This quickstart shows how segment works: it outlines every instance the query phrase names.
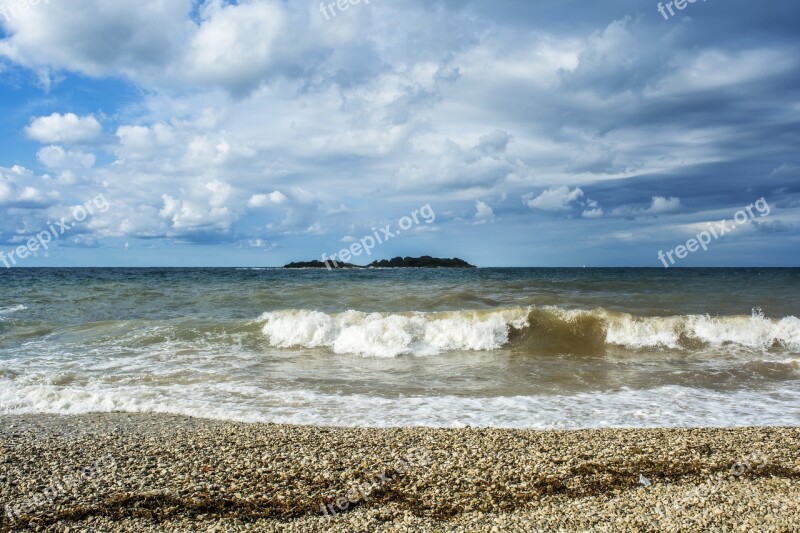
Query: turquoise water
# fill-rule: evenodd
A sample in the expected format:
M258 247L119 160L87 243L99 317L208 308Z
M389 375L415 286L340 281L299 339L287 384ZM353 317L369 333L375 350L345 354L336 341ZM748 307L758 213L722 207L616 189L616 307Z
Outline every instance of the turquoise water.
M542 427L797 425L800 421L800 269L542 269L290 271L271 269L22 269L0 272L0 413L77 413L95 411L169 412L238 420L337 425L398 425Z

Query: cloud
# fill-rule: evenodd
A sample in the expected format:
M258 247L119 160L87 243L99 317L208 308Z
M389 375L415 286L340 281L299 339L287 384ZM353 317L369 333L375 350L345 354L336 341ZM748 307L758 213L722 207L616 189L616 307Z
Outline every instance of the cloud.
M492 189L508 181L526 177L529 173L527 166L519 159L507 153L508 145L512 138L508 132L501 130L495 130L476 138L465 139L459 142L449 138L440 143L426 147L426 154L420 154L427 163L423 165L417 163L418 158L414 158L415 163L404 163L396 174L396 186L400 188L431 189L449 189L454 187Z
M610 214L615 217L634 218L644 216L656 216L664 214L674 213L680 210L682 206L680 198L676 197L671 197L653 196L649 207L645 208L637 206L624 205L614 209Z
M220 85L236 95L244 95L257 88L270 73L270 68L276 60L275 55L276 41L284 29L286 16L280 4L271 2L253 2L236 5L228 4L218 8L202 23L188 44L184 61L187 79L206 84Z
M52 143L71 144L91 142L97 139L102 131L101 125L92 114L80 117L72 113L61 114L55 113L49 116L35 118L25 130L26 135L30 138L44 144Z
M504 153L511 139L510 133L498 129L481 137L477 147L480 150L487 153Z
M285 195L279 191L275 191L269 194L257 194L252 196L248 202L248 207L255 208L261 208L272 205L281 205L286 204L289 200L286 195Z
M10 207L33 210L40 210L54 205L58 200L60 196L58 192L45 190L46 182L42 179L37 177L29 170L20 166L15 166L9 169L0 167L0 207Z
M651 207L646 211L651 214L661 214L674 212L680 210L681 206L681 202L679 198L675 197L666 198L664 197L653 197Z
M52 86L52 73L68 71L95 78L106 77L125 78L140 86L170 90L221 89L237 98L244 98L272 79L301 79L324 71L342 81L356 81L380 66L357 14L330 24L319 24L320 14L304 2L288 3L272 0L205 0L201 2L190 0L117 0L111 4L103 0L72 0L68 2L37 2L4 23L8 37L0 42L0 55L38 72L44 86ZM333 46L341 47L339 54Z
M778 167L773 170L770 175L773 176L795 176L800 175L800 165L796 165L784 163Z
M320 223L316 222L307 228L305 232L309 234L320 235L327 233Z
M490 223L494 221L494 212L492 208L487 204L481 200L477 200L475 204L476 208L476 213L474 217L474 224L481 224Z
M167 223L166 236L201 241L226 240L231 232L233 225L239 215L227 205L232 193L232 188L228 183L217 180L213 180L203 183L197 184L190 190L184 192L184 198L176 198L169 194L161 195L162 204L157 215Z
M167 2L159 0L72 0L68 2L27 2L27 8L5 23L8 38L0 42L0 53L15 62L37 70L66 70L92 77L123 76L141 83L164 75L173 70L169 65L179 57L180 46L192 32L194 26L187 16L191 11L192 0L175 0Z
M587 205L589 206L584 210L581 216L584 218L601 218L604 214L603 209L598 206L597 202L590 201Z
M751 222L759 233L770 234L784 233L792 231L794 227L793 225L779 220L772 221L766 221L762 222L758 221Z
M87 169L91 168L95 165L96 159L94 153L87 153L79 151L69 151L60 146L54 145L40 149L37 154L37 158L41 163L47 167L55 169L67 169L80 168Z
M744 4L720 26L720 6L705 5L671 24L618 0L604 0L573 11L554 3L505 0L490 5L472 0L361 5L327 22L316 4L270 0L72 0L37 4L11 21L1 19L0 58L10 100L30 121L24 133L42 146L19 141L12 130L26 127L9 112L5 167L22 164L46 175L5 173L0 183L0 236L39 225L64 202L76 202L104 190L115 207L86 228L99 240L109 236L162 242L225 243L245 249L249 241L281 242L280 250L317 248L323 228L330 236L359 235L377 224L395 222L394 212L436 201L442 224L414 229L435 248L461 246L459 231L503 211L502 223L484 224L488 247L506 260L526 253L519 243L505 245L506 237L530 233L531 208L549 233L535 232L536 253L520 260L567 262L586 263L585 248L563 243L592 243L622 230L656 240L666 217L685 223L699 213L729 213L767 193L787 221L798 207L796 128L800 37L791 23L800 13L800 5ZM610 247L597 256L612 262L636 261L633 251Z
M164 155L174 149L178 140L173 126L162 123L158 123L148 127L135 125L123 125L118 128L116 134L120 144L114 149L119 161L132 160L143 160Z
M565 211L571 208L571 204L581 199L584 195L583 191L579 188L570 189L568 186L561 186L547 189L535 198L533 193L529 193L523 196L523 204L532 209L536 209L546 211Z
M264 239L251 239L247 241L247 247L254 248L263 249L266 251L272 250L276 246L275 243L271 243L263 240Z

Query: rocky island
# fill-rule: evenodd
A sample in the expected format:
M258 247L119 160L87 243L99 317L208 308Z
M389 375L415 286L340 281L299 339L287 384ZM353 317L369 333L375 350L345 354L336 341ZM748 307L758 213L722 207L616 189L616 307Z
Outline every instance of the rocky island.
M326 263L318 260L302 262L293 262L288 264L283 267L285 269L295 269L332 268L336 268L340 269L345 268L365 268L360 266L348 263L336 262L330 261Z
M406 257L396 257L390 260L373 261L368 267L379 268L476 268L476 267L459 258L446 259L436 258L429 256L423 256L418 258Z
M328 269L355 268L464 268L477 268L462 259L456 258L449 259L445 258L435 258L427 255L418 258L406 257L396 257L390 260L383 260L375 261L365 266L356 265L349 263L345 263L331 259L327 261L321 261L317 260L305 262L293 262L286 265L282 268L289 269L324 268Z

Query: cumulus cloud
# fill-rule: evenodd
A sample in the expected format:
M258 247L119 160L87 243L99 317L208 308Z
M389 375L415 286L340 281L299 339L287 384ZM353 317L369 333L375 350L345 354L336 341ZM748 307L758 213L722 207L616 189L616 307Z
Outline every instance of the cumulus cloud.
M32 171L20 166L15 166L9 169L0 167L0 207L11 207L34 210L44 209L54 204L59 198L58 192L45 190L47 183L41 178L35 176Z
M681 202L679 198L675 197L666 198L664 197L653 197L651 205L647 211L651 214L658 214L675 212L681 209Z
M586 209L583 211L582 216L584 218L599 218L603 216L604 212L597 202L593 200L588 200L586 204Z
M169 195L162 195L163 204L158 215L169 220L172 231L171 236L184 236L194 233L220 233L225 233L229 231L232 223L230 209L223 207L215 207L190 200L182 200L176 199Z
M261 208L272 205L281 205L285 204L289 201L288 197L279 191L275 191L269 194L257 194L252 196L248 202L248 206L252 208Z
M116 148L116 155L121 160L141 160L156 156L162 156L173 148L177 140L174 128L166 124L159 123L151 126L127 125L120 126L117 130L116 135L119 140L119 144Z
M95 140L100 136L102 129L100 124L92 114L80 117L73 113L60 114L54 113L49 116L35 118L25 130L26 135L30 138L44 144L53 143L72 144L90 142Z
M268 242L262 239L248 239L247 242L247 247L261 249L265 251L270 251L276 247L276 243Z
M567 186L549 188L537 196L532 193L528 193L522 197L524 205L532 209L536 209L546 211L565 211L571 208L571 204L580 200L584 195L583 191L579 188L571 189Z
M310 70L323 69L325 64L340 77L355 69L363 69L371 63L379 65L375 59L367 60L371 52L368 42L359 28L357 14L338 24L319 24L316 10L300 2L287 3L276 0L205 0L201 2L190 0L117 0L112 3L101 0L73 0L69 2L44 2L30 5L5 22L9 37L0 42L0 55L37 71L49 87L51 73L65 70L93 77L124 77L142 86L170 89L220 88L237 97L245 97L271 79L280 77L301 78ZM360 41L361 45L334 56L331 45L346 46ZM290 19L294 27L287 27Z
M477 224L482 224L489 223L494 221L494 212L492 208L487 204L481 200L477 200L475 205L476 207L476 212L474 218L474 222Z
M37 158L41 163L47 167L55 169L62 169L81 168L88 169L94 166L97 157L92 153L87 153L79 151L69 151L60 146L52 145L41 149L37 154Z
M201 25L188 44L184 63L188 79L202 83L219 85L238 95L243 95L258 87L267 74L275 59L276 40L284 29L286 16L280 4L276 2L250 2L250 3L219 5Z
M649 207L642 207L638 206L624 205L614 209L611 214L613 216L631 218L642 216L654 216L672 213L679 211L682 207L680 198L676 197L671 197L653 196Z
M72 0L68 2L28 2L26 7L5 23L9 37L0 42L0 54L18 63L36 69L73 71L93 77L108 76L124 76L141 83L165 75L172 69L167 67L179 56L180 44L187 40L194 27L187 15L191 12L192 0L177 0L166 2L159 0Z
M233 225L238 217L238 213L227 205L232 193L232 188L228 183L217 180L212 180L207 182L196 185L188 191L183 191L184 197L176 198L169 194L161 195L162 204L158 212L159 217L168 223L167 235L173 237L184 238L189 240L198 239L204 240L217 238L224 239L231 231Z

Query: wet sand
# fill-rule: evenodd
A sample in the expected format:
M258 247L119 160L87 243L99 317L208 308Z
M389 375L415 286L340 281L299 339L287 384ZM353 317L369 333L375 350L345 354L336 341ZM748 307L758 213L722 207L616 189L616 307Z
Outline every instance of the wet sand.
M98 414L69 417L42 415L0 417L0 501L4 505L0 530L95 531L407 531L800 531L800 428L689 429L655 429L556 431L477 429L351 429L232 423L165 415Z

